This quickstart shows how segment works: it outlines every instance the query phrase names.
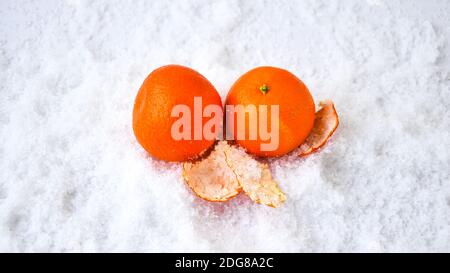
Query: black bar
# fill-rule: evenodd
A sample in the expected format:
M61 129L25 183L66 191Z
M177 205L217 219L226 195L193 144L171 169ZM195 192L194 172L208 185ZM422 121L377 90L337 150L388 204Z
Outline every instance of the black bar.
M408 269L421 270L428 273L434 267L447 268L449 258L448 254L326 254L246 253L167 253L129 254L125 253L105 254L0 254L0 264L4 269L8 264L16 270L31 268L35 270L54 270L60 272L67 269L84 272L88 269L97 269L101 270L110 269L121 272L137 271L142 272L287 272L291 271L306 272L321 270L342 270L364 272L368 270L378 270L382 272L395 269L400 270Z

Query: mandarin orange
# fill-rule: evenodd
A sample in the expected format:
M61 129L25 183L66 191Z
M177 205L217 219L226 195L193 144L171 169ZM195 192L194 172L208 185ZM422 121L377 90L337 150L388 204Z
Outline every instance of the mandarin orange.
M226 99L226 105L231 105L233 106L242 105L246 107L253 104L258 110L260 106L267 105L268 109L274 106L278 105L279 109L278 120L279 127L277 132L273 132L275 128L271 128L271 119L277 116L272 117L271 111L267 110L267 124L264 125L271 130L272 134L277 134L279 139L277 147L271 150L263 149L261 144L268 143L267 136L262 136L260 130L260 112L257 112L257 123L252 123L248 112L245 118L245 138L238 139L238 120L236 112L227 118L227 124L228 130L233 132L233 136L237 143L246 149L248 152L258 156L265 157L281 156L293 150L303 143L313 128L315 112L315 107L313 99L308 89L302 81L294 75L288 71L280 68L265 66L255 68L247 72L238 79L231 88ZM250 130L257 132L256 138L250 139Z
M193 132L190 139L178 139L173 137L171 130L173 124L180 118L171 116L173 107L177 105L186 105L190 109L190 113L194 115L194 97L200 97L202 100L202 109L198 110L203 113L204 108L209 105L218 105L222 110L222 104L221 99L215 88L204 76L192 69L178 65L168 65L159 68L150 73L141 86L136 97L133 112L133 131L138 141L149 154L159 159L169 161L183 161L195 158L214 144L215 139L206 139L202 133L201 137L196 139ZM201 129L212 117L205 117L201 116ZM190 117L192 130L195 127L194 122L194 118Z

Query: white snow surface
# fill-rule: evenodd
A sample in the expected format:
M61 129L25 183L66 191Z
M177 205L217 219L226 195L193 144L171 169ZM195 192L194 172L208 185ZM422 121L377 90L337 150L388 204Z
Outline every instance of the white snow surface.
M201 1L48 1L0 0L0 251L27 252L109 252L124 251L155 252L194 251L217 252L241 251L310 252L347 252L450 251L450 63L449 59L450 1L239 1L235 0ZM190 66L206 76L216 86L223 99L233 83L240 75L256 66L269 65L287 69L299 76L308 86L316 101L330 97L335 103L341 122L331 144L315 155L301 159L292 154L270 161L274 177L287 196L286 204L277 209L255 204L243 195L223 204L209 203L194 196L181 179L181 164L163 162L151 158L136 141L131 126L133 102L138 89L146 76L156 67L172 63Z

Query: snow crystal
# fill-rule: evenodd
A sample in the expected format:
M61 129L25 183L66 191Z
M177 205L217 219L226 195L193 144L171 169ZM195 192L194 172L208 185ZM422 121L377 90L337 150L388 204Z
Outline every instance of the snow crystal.
M61 1L1 0L0 9L0 251L350 251L450 251L450 72L449 47L450 3L446 1L237 1L95 1L71 0ZM319 153L301 159L292 154L282 158L269 160L274 178L288 197L286 203L277 209L255 204L243 194L223 204L209 203L194 196L182 180L180 164L160 162L149 157L136 141L131 129L131 116L134 99L140 85L151 70L170 62L190 66L206 76L217 88L223 99L237 77L255 66L268 65L283 67L298 75L308 86L317 102L326 98L332 99L340 116L340 125L331 142Z

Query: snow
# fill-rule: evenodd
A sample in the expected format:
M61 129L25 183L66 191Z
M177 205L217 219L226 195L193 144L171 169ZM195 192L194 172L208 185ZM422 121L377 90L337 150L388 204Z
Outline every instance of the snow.
M83 251L207 251L303 251L307 252L330 251L450 251L450 67L449 50L450 2L446 1L176 1L33 1L1 0L0 8L0 251ZM243 195L223 204L208 203L194 196L181 179L181 165L157 161L148 156L135 140L131 127L131 115L134 98L141 83L151 70L170 62L192 67L207 77L216 87L223 98L238 76L256 66L269 65L285 68L299 76L310 89L316 101L330 97L335 103L341 123L330 145L316 155L301 159L292 154L279 159L270 160L274 178L288 197L285 205L277 209L255 204Z

